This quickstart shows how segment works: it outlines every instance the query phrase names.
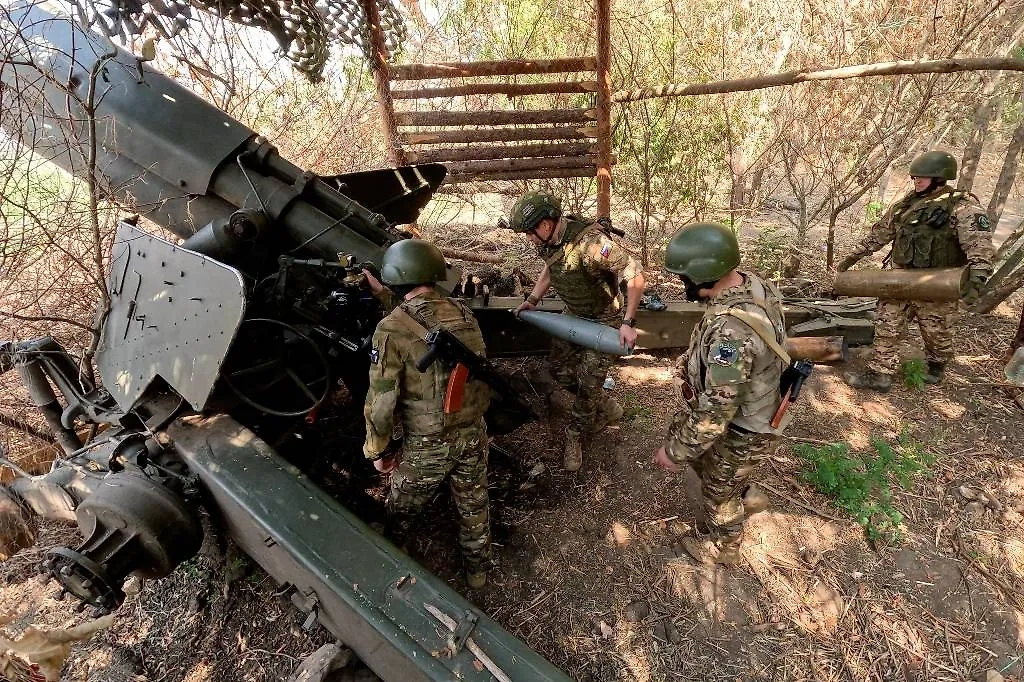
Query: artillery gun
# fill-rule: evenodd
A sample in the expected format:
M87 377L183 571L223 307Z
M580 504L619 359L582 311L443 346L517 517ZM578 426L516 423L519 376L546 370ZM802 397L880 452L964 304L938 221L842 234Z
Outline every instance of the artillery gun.
M373 268L388 245L404 237L392 226L412 222L446 175L443 165L423 165L325 178L302 170L280 157L270 142L109 42L27 2L10 8L8 16L22 37L23 54L3 71L3 88L37 95L40 111L70 112L70 129L42 115L20 130L5 131L76 176L89 172L73 145L97 142L96 167L109 190L134 203L143 215L184 240L173 244L126 221L119 225L110 260L109 308L104 314L97 364L104 385L93 385L59 344L47 336L0 346L0 372L17 371L65 452L44 476L22 476L0 491L7 554L31 540L36 516L77 522L84 538L79 546L52 549L42 569L69 595L101 615L121 606L127 575L162 578L199 550L203 533L197 510L203 506L245 551L289 592L294 603L308 614L306 626L319 622L357 653L372 670L386 680L566 680L565 675L364 524L256 433L263 422L298 420L315 412L340 379L357 403L366 386L368 340L383 311L361 284L362 268ZM94 113L81 108L89 88L94 88ZM86 442L79 436L83 425L99 432Z

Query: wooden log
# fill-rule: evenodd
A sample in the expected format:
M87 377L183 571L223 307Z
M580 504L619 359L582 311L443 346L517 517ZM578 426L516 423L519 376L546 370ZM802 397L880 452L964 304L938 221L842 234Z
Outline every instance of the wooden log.
M475 95L496 94L505 95L509 97L542 94L571 94L596 92L599 84L595 81L570 81L572 82L525 84L499 83L477 83L455 86L432 88L406 89L396 89L391 92L393 99L426 99Z
M445 184L461 184L475 182L510 181L534 179L567 178L595 177L596 173L596 165L578 168L562 168L487 172L458 174L449 174L445 180Z
M659 97L684 96L750 91L805 82L878 76L993 70L1024 71L1024 60L1008 58L955 58L938 60L908 60L896 62L865 64L829 69L809 71L801 70L769 75L699 84L667 84L659 86L614 92L612 99L616 102L627 102Z
M497 125L555 123L585 123L596 118L595 110L570 109L566 110L494 110L467 112L434 111L428 112L403 112L396 115L398 126L450 126L473 125Z
M595 0L595 18L597 37L597 71L599 86L597 101L598 153L597 164L597 207L598 217L610 217L611 175L612 156L611 141L611 99L612 95L610 70L611 66L610 13L611 0Z
M396 65L391 66L391 76L393 80L417 80L439 78L534 74L568 73L594 71L596 67L596 61L593 57L538 60L503 60L468 62L425 63L418 64Z
M794 360L807 360L812 362L825 364L840 362L845 362L848 356L849 349L844 336L809 337L790 337L786 339L785 349Z
M392 164L397 167L407 165L399 142L393 102L390 87L388 65L389 56L385 43L379 11L375 0L362 0L362 6L369 32L369 56L375 84L382 126Z
M872 296L882 299L899 300L956 301L960 299L967 276L967 268L914 268L906 269L846 271L838 274L833 285L833 293L846 296Z
M522 159L514 158L494 160L452 162L445 164L451 174L459 174L515 170L578 168L595 164L596 155L590 154L573 157L545 158L530 158Z
M496 254L473 252L442 247L441 251L445 258L470 262L493 264L500 265L504 263L503 257Z
M459 161L514 158L576 156L596 153L595 145L583 143L565 143L563 144L513 145L483 147L447 148L405 152L409 163L425 163Z
M400 140L407 145L467 143L492 142L570 140L597 138L597 127L551 126L552 127L495 129L485 130L444 130L429 132L401 133Z

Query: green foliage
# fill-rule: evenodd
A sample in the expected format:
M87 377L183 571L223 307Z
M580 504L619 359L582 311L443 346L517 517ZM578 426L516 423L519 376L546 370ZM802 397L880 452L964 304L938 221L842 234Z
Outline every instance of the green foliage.
M924 361L919 358L913 358L903 362L900 369L900 374L906 387L916 390L922 390L926 387L925 377L927 373L927 367Z
M853 517L864 529L868 539L874 542L898 543L901 539L902 514L893 506L893 485L908 488L916 474L927 473L934 462L934 456L925 450L921 443L904 434L894 446L882 439L871 439L875 453L852 453L848 443L834 443L819 447L803 444L796 446L795 451L806 462L800 476L821 493L830 497L838 507Z
M623 398L623 420L632 423L644 423L649 421L653 416L653 411L650 407L643 405L635 394L627 393Z
M880 201L875 200L868 203L866 207L866 219L868 223L875 223L881 218L884 208L884 204Z
M768 224L763 227L756 237L752 248L749 252L753 260L754 268L761 274L769 278L777 278L781 276L782 261L786 254L789 238L778 225Z

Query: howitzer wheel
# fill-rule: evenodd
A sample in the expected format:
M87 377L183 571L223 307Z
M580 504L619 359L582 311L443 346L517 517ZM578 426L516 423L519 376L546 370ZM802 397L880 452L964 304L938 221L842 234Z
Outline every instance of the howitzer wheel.
M283 322L267 318L254 318L242 322L221 373L221 378L235 396L248 405L267 414L283 417L295 417L305 415L321 404L328 394L331 382L330 367L326 358L315 342L296 328Z

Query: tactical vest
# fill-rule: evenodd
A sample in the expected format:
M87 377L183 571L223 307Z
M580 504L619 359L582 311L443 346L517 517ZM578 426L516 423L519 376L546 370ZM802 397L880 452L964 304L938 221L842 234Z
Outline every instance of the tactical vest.
M490 403L490 388L481 381L470 379L465 386L462 408L458 413L445 415L443 407L450 371L442 362L436 361L422 374L415 367L415 362L426 349L426 344L415 344L414 357L408 357L399 404L402 409L404 430L411 435L437 435L449 429L474 424L482 418ZM461 302L448 298L419 296L402 304L398 307L429 330L443 327L479 356L485 356L484 342L478 325L470 309Z
M893 210L893 220L896 228L891 257L894 264L903 268L930 268L963 266L967 263L967 257L960 244L951 220L952 212L956 203L967 198L964 193L945 187L937 192L918 197L914 194L908 195Z
M594 230L603 231L598 224L577 219L571 216L566 218L566 225L560 244L550 256L545 257L553 286L570 313L578 316L593 319L614 317L619 308L618 295L618 284L614 273L601 271L596 274L589 271L584 262L584 254L578 242L584 233Z
M782 310L781 295L775 287L746 272L741 272L745 285L729 289L716 299L692 333L687 358L687 375L689 383L699 395L705 391L706 358L712 326L724 316L730 308L739 308L763 320L765 333L774 332L776 341L783 347L786 337L786 328ZM781 402L780 383L784 363L780 357L769 348L763 353L755 358L745 392L741 397L740 407L731 423L749 431L760 433L776 433L781 431L785 424L774 430L769 424Z

